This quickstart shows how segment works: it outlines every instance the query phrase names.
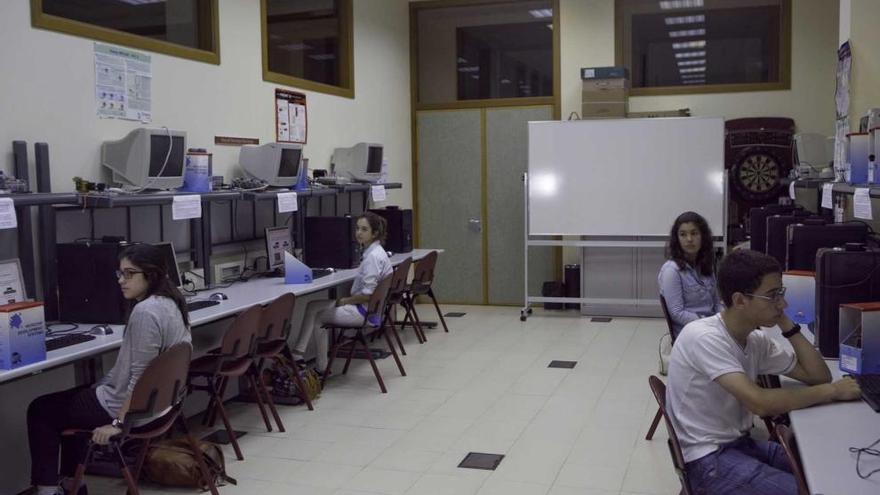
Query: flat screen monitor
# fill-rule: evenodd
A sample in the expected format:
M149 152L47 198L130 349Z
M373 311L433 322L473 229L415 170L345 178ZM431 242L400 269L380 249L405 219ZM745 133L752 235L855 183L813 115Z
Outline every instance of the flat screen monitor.
M140 189L174 189L183 186L183 179L186 143L186 132L172 130L140 128L132 131L124 138L114 141L105 141L101 148L101 161L103 166L111 171L113 183L126 187Z
M182 284L173 244L170 242L159 243L153 244L155 247L159 248L162 253L165 262L168 275L172 282L177 287L182 287Z
M240 150L239 163L245 174L249 177L258 179L273 187L290 187L296 185L305 174L305 167L303 166L302 145L290 143L268 143L260 146L242 146Z
M283 267L285 259L285 252L293 254L293 244L289 227L283 227L270 227L265 229L265 236L268 264L270 270Z
M820 225L810 224L793 224L788 227L788 243L786 259L788 270L799 270L816 271L816 256L819 248L830 248L843 246L848 243L865 243L868 235L868 225L861 223L853 222L847 223Z
M356 181L373 183L379 181L381 173L383 157L383 145L375 143L359 143L349 148L335 148L331 160L331 172L339 176L352 178Z

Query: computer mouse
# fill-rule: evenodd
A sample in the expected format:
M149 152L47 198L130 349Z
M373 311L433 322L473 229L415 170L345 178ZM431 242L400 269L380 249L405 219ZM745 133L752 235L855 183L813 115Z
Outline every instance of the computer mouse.
M100 325L96 325L91 328L89 333L93 335L109 335L113 333L113 329L108 325L102 324Z
M223 301L228 299L227 295L221 292L216 292L209 295L208 299L214 301Z

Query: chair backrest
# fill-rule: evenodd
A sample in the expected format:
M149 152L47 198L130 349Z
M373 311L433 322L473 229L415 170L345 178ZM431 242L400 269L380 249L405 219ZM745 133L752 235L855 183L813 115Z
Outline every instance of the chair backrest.
M263 308L260 316L259 331L257 337L258 342L269 342L281 340L287 340L290 333L291 324L291 320L296 298L294 294L290 293L285 293L275 299Z
M387 299L387 304L397 304L401 302L407 285L407 279L412 262L412 257L407 257L404 261L397 265L394 269L390 283Z
M676 336L674 329L674 324L668 310L668 307L665 299L663 295L659 295L661 308L668 327L669 334L671 338L671 342L674 343Z
M802 468L793 432L790 428L783 424L776 424L775 431L776 436L783 448L788 458L792 468L792 472L797 482L799 495L811 495L806 481L805 474Z
M224 357L220 360L227 362L240 360L249 356L253 348L260 326L259 327L262 310L261 306L255 305L238 314L224 335L222 341L220 352Z
M415 263L414 274L412 282L409 290L414 293L427 293L431 286L435 275L435 271L438 255L436 251L432 251Z
M664 383L657 377L653 375L649 377L649 385L656 400L665 422L669 439L668 440L668 445L674 468L678 476L682 486L682 491L684 495L690 495L694 492L691 490L681 447L670 418L667 413L666 408L666 388Z
M376 327L381 325L384 314L387 297L394 273L379 281L376 288L372 294L366 308L366 313L364 323L365 328L368 325Z
M182 402L186 395L187 376L193 347L187 342L181 342L164 351L151 361L138 380L132 392L129 411L124 419L124 424L128 426L142 419L154 417L165 411L179 406Z

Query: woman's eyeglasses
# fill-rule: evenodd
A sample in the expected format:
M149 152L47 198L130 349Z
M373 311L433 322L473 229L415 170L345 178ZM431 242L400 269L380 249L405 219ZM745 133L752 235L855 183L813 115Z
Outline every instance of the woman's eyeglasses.
M141 271L135 270L130 269L120 270L117 269L115 272L117 279L122 278L126 280L130 280L136 274L141 274L145 272Z
M784 298L786 291L786 287L781 287L771 292L767 295L763 295L747 293L745 295L759 298L767 300L773 303L778 303L785 299Z

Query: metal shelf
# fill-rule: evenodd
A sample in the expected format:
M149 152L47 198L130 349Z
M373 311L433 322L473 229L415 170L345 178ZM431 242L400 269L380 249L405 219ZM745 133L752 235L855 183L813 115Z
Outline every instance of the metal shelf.
M102 193L80 194L80 203L83 207L106 208L133 206L167 205L172 203L175 196L181 196L199 194L203 202L239 199L242 194L238 191L218 191L205 193L176 192L142 193L134 194Z
M9 198L13 200L15 207L24 206L44 206L70 204L74 205L79 204L79 195L73 191L69 193L26 193L6 194L0 195L0 198Z
M310 197L334 195L338 193L334 188L310 188L309 190L297 191L286 189L259 191L243 192L241 198L244 200L266 200L275 199L279 193L296 192L298 197Z

